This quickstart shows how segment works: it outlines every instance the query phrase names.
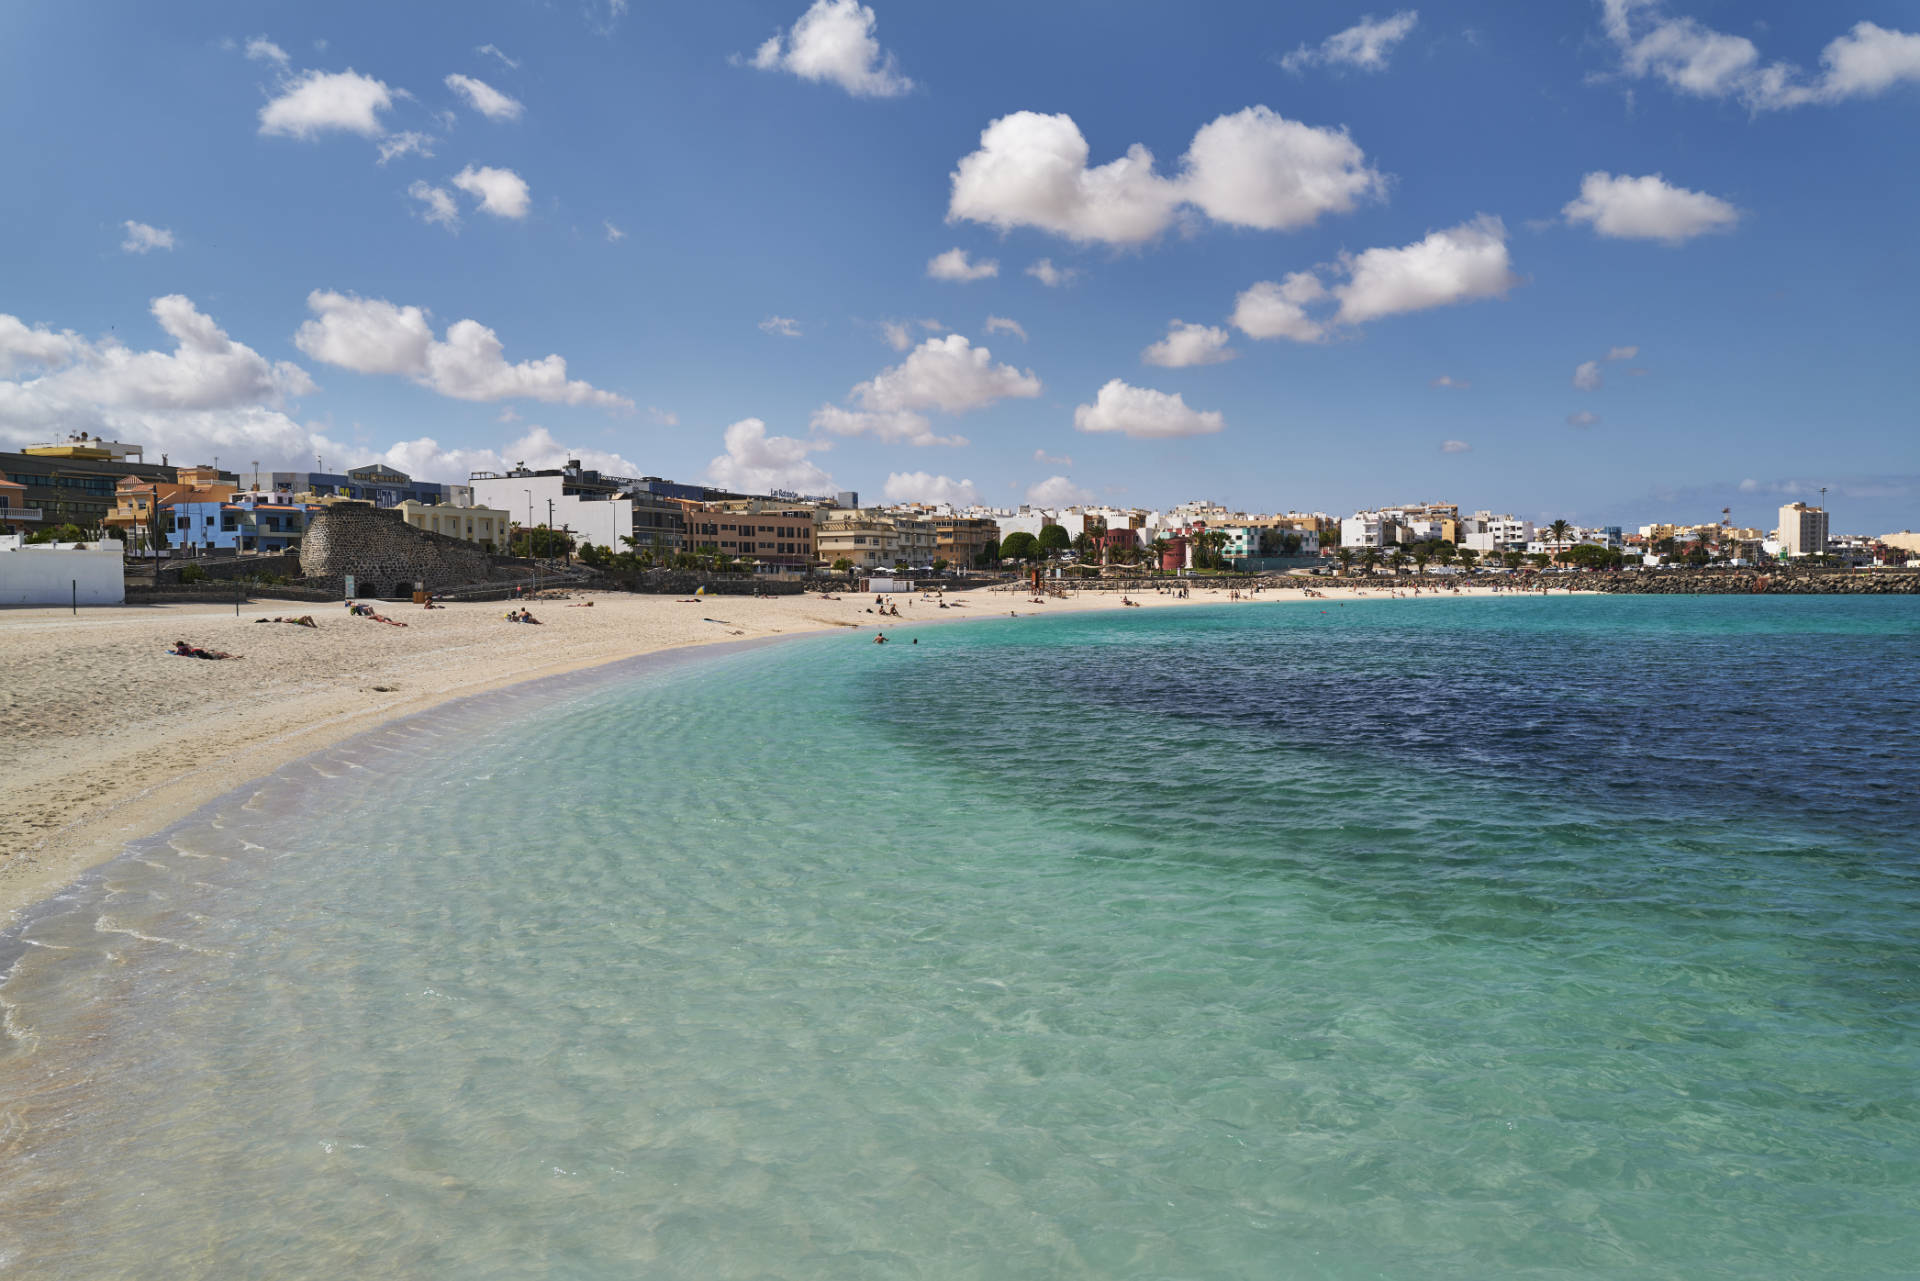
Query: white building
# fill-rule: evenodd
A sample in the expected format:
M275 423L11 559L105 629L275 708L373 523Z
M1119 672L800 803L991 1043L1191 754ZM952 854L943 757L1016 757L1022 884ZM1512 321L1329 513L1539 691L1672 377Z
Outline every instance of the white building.
M1517 519L1509 514L1495 515L1487 511L1479 511L1461 520L1461 535L1459 545L1485 554L1509 551L1523 551L1535 538L1535 525L1530 521Z
M24 535L0 535L0 605L42 605L63 606L71 604L115 605L124 603L123 543L109 539L86 543L54 543L27 545Z
M1384 548L1406 541L1406 528L1387 513L1378 511L1365 511L1342 519L1340 545L1351 548Z
M1780 506L1777 540L1781 548L1781 555L1788 558L1825 554L1828 549L1829 537L1827 513L1821 508L1808 506L1800 501Z
M634 534L634 500L623 495L618 484L596 472L581 469L577 461L570 461L566 468L534 471L522 468L506 473L476 473L469 479L473 502L480 507L504 510L519 524L567 530L578 544L590 543L619 552L627 549L623 539Z

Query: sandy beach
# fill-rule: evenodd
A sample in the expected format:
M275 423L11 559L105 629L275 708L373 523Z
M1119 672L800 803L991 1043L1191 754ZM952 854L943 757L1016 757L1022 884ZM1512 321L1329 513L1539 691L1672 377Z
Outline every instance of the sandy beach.
M1033 605L1024 590L951 593L946 611L927 599L896 597L901 619L876 617L871 596L705 597L689 603L666 597L595 593L533 603L542 626L509 624L506 603L456 604L428 611L408 604L379 606L405 628L351 615L341 606L259 599L243 606L169 605L0 611L0 910L1 921L120 851L128 841L166 827L213 797L349 735L446 700L671 648L846 628L891 629L985 617L1034 616L1125 608L1115 591L1085 592ZM1145 609L1228 604L1229 590L1195 587L1187 599L1154 593L1134 597ZM196 660L167 653L175 639L241 656L231 661ZM1351 588L1314 583L1330 599L1391 598L1385 585ZM1297 589L1266 592L1246 603L1314 603ZM315 629L254 620L307 614L320 625Z

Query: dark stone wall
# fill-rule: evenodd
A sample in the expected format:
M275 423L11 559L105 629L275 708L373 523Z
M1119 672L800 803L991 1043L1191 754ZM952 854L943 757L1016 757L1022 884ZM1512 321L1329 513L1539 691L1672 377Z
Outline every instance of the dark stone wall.
M300 570L308 580L323 579L337 589L345 575L354 575L358 591L382 597L404 597L412 591L414 582L423 581L430 590L486 581L495 576L490 556L478 545L408 526L397 511L353 504L334 504L310 516L300 552Z

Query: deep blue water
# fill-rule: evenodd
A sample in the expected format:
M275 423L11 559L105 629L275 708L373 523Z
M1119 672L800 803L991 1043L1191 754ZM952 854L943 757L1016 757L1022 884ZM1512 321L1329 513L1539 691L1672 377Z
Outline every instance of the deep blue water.
M1920 1251L1920 602L1627 597L1284 604L965 624L882 648L848 635L522 688L392 727L285 770L119 861L0 940L8 1030L0 1056L0 1270L23 1276L1564 1278L1912 1277Z

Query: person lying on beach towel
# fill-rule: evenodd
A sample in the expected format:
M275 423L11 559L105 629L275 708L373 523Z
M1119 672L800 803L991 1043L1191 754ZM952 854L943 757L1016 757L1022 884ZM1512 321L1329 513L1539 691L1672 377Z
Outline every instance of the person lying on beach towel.
M286 617L276 616L271 619L263 618L255 619L256 623L283 623L317 629L317 624L311 615L296 617Z
M590 601L569 604L567 608L589 608L593 607L595 602Z
M228 653L194 646L183 640L176 640L173 649L167 652L176 656L183 656L201 659L216 660L234 659L242 657Z

